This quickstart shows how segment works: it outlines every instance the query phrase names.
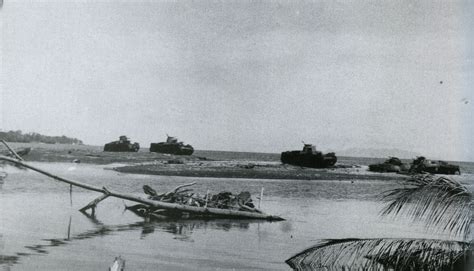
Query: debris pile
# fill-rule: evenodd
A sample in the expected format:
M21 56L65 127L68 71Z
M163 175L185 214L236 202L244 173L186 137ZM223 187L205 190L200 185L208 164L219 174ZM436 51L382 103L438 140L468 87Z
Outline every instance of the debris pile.
M238 165L238 167L246 169L252 169L256 167L257 166L253 163L249 163L245 165Z
M172 209L168 208L160 208L142 204L138 204L131 206L125 208L139 216L154 219L179 218L214 217L212 218L224 217L247 218L254 218L278 221L283 219L279 217L266 215L254 205L253 201L249 192L245 191L238 194L234 194L230 192L224 191L212 195L208 192L204 196L193 192L192 189L182 189L193 185L196 183L192 183L179 186L170 192L159 194L151 187L147 185L143 186L144 191L148 196L148 200L159 202L162 204L171 204L178 207Z
M171 159L166 162L169 164L184 164L184 161L179 159Z
M154 189L147 185L143 186L144 193L148 195L150 200L152 200L183 205L200 207L224 209L261 213L261 210L256 209L250 194L247 190L235 195L230 192L225 191L212 195L208 193L203 196L195 193L190 189L181 189L196 184L192 183L179 186L172 191L162 194L158 194Z

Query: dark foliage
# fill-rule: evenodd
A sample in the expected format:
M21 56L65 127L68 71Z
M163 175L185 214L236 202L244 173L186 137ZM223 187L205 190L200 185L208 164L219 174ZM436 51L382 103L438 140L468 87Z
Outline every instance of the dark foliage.
M83 142L76 138L71 138L64 136L50 136L42 135L38 133L26 133L24 134L19 130L15 131L10 131L6 132L0 131L0 138L8 142L23 142L27 143L32 142L38 142L50 144L83 144Z

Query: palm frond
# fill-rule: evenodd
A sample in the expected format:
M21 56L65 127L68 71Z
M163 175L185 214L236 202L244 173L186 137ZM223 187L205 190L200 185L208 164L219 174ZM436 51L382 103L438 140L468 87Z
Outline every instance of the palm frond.
M457 236L462 236L466 239L469 236L470 226L473 216L473 211L472 194L459 182L444 177L434 178L433 175L417 175L406 181L403 187L387 191L382 196L382 200L389 204L381 211L381 215L397 215L401 214L406 215L413 220L424 220L427 227L440 229L442 231L446 231Z
M285 262L295 270L388 270L464 270L459 268L467 266L472 258L472 250L469 249L470 244L465 242L422 239L332 239L326 240L295 255Z

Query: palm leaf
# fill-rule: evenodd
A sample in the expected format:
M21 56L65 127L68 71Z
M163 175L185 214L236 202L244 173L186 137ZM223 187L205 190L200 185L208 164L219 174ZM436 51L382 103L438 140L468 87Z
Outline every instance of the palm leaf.
M464 242L423 239L333 239L322 241L318 244L303 251L286 260L286 263L295 270L384 270L388 269L393 270L463 270L469 264L469 260L472 260L472 250L469 250L469 243Z
M472 196L465 186L456 181L444 177L434 178L433 175L417 175L408 180L402 188L394 189L386 192L382 195L382 199L389 204L381 212L382 215L400 215L398 214L406 215L413 220L424 220L427 227L440 229L442 231L447 231L457 236L463 236L465 240L469 236L470 230L470 226L473 216L472 207L473 209Z

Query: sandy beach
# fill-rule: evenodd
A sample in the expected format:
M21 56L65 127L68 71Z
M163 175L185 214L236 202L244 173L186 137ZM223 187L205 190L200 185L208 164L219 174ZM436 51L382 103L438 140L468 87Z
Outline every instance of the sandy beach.
M378 158L361 160L366 163L355 163L354 158L341 157L336 165L331 168L315 169L283 164L279 160L279 154L264 154L200 151L196 151L195 155L188 156L151 153L147 149L143 149L138 152L104 152L101 147L84 145L34 144L13 143L13 147L17 148L32 147L30 153L25 157L25 161L46 162L57 162L86 163L102 165L109 164L119 164L111 169L124 173L144 174L168 176L199 177L225 178L270 179L317 180L349 180L353 179L364 180L389 180L406 178L406 176L392 173L374 173L367 170L368 163L384 161Z

